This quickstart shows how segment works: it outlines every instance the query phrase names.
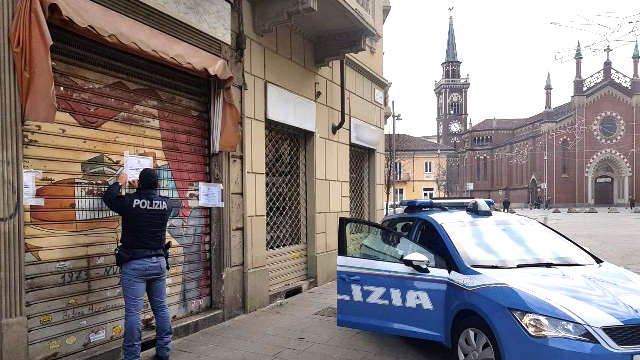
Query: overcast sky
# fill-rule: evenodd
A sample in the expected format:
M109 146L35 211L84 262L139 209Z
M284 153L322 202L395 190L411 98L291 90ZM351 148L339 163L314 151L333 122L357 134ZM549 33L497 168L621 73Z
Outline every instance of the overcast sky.
M531 116L543 110L545 99L544 88L547 72L551 73L553 106L558 106L570 100L575 72L574 52L577 41L581 41L584 56L582 70L584 78L601 69L607 55L602 51L608 41L615 50L610 55L615 68L631 77L633 42L640 33L640 2L628 0L547 0L531 1L497 0L486 1L470 0L434 0L392 0L392 8L384 27L384 76L392 83L389 99L395 101L396 113L401 113L403 120L397 123L397 132L415 135L430 135L436 133L436 98L433 91L434 81L441 79L441 64L444 60L448 28L449 6L454 6L453 14L458 58L462 63L461 73L470 75L468 114L474 125L486 118L515 118ZM390 132L390 120L385 131Z

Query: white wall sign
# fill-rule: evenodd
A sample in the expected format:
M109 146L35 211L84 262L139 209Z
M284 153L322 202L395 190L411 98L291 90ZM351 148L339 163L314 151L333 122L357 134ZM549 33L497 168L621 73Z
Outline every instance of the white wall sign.
M224 207L224 203L222 200L222 184L214 183L199 182L199 206L204 207Z
M381 90L377 88L374 88L374 96L375 102L381 105L384 105L384 92Z
M29 169L23 169L23 205L35 205L44 206L44 198L36 198L36 192L37 191L35 182L36 178L42 177L42 171Z
M382 129L377 128L358 119L351 116L351 143L357 144L369 148L376 149L382 137Z
M474 183L470 182L468 182L467 184L466 182L466 186L465 189L469 191L472 191L474 187Z
M314 133L316 129L316 103L270 83L267 83L266 97L267 97L266 111L268 119L303 129Z

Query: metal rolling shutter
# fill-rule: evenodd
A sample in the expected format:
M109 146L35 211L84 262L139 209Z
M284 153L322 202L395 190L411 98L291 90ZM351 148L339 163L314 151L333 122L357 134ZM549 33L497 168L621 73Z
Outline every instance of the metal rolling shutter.
M369 165L369 150L355 145L350 145L350 209L351 217L367 220L370 220L369 211L370 190Z
M208 81L109 48L54 28L53 68L58 107L55 123L25 122L24 127L24 168L42 170L44 175L37 181L37 196L45 198L43 206L25 206L26 278L26 302L29 332L29 351L32 358L58 358L120 339L123 333L124 302L119 283L119 270L115 265L113 250L120 235L120 218L108 209L101 200L101 194L123 164L123 152L155 157L154 165L160 179L160 194L181 200L181 210L170 219L166 238L174 244L170 261L172 266L167 282L169 309L174 320L205 310L211 306L211 244L209 210L197 207L198 181L209 181ZM142 319L152 317L151 311L146 301ZM143 327L148 329L151 321L143 319Z
M307 210L306 197L306 182L305 139L304 134L291 128L271 124L267 126L265 137L266 159L266 231L267 263L269 274L269 288L270 294L285 290L300 281L308 278L307 259L306 214Z

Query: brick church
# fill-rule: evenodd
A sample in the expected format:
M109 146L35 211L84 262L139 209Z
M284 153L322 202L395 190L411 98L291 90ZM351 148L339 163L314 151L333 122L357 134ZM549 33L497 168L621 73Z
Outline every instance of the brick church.
M437 136L440 143L455 146L458 156L450 159L452 167L456 167L458 171L449 171L456 186L458 195L493 198L499 204L508 197L515 207L549 199L552 206L602 206L627 205L631 198L637 199L640 186L637 153L640 129L636 127L640 117L640 78L638 74L639 52L637 42L630 60L633 64L633 77L628 76L614 69L609 57L611 49L607 47L603 68L591 75L583 77L581 62L583 58L579 42L575 52L575 74L573 95L569 101L558 106L552 106L552 87L549 74L545 85L546 101L543 112L528 117L513 119L487 119L473 126L468 123L467 90L470 84L468 79L460 76L461 63L457 58L453 22L450 17L446 55L441 79L434 85L437 102Z

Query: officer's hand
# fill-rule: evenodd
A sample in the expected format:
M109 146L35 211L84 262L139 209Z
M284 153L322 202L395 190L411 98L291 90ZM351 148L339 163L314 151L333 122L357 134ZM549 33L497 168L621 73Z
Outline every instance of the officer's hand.
M128 177L128 175L124 172L122 172L118 177L118 183L122 186L123 186L127 183Z
M131 179L133 180L129 180L129 184L134 188L136 189L138 188L139 180L137 179Z

